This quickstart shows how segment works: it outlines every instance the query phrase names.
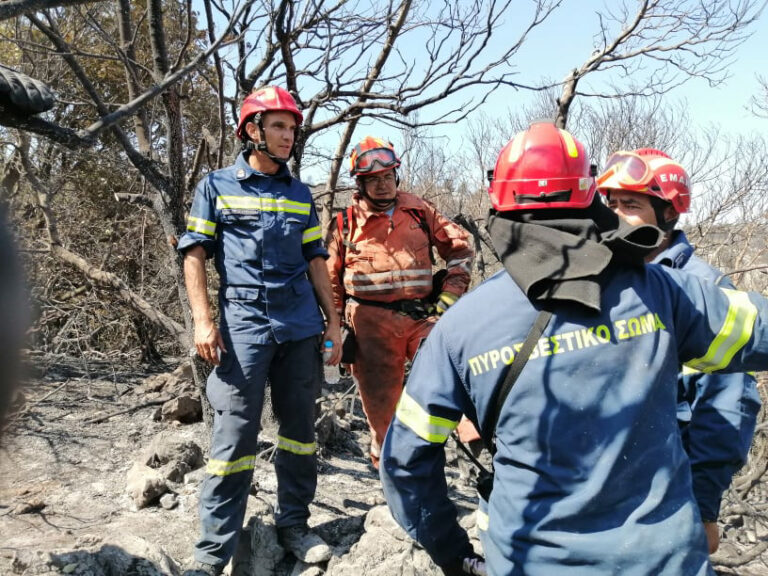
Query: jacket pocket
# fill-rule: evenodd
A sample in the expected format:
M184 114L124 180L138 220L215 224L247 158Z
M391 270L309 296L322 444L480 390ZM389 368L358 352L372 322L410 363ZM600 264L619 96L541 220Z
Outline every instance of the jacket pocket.
M224 296L227 301L257 301L259 293L259 288L254 287L232 286L226 287Z

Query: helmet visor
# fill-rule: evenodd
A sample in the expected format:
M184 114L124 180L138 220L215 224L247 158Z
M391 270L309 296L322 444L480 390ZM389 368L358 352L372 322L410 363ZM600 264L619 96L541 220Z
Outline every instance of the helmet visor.
M376 164L380 166L379 170L390 168L398 164L398 160L395 154L392 150L384 148L376 148L378 149L369 150L356 157L354 164L354 171L355 175L367 174L374 171Z
M615 152L608 160L605 170L600 176L597 181L599 187L601 187L610 180L622 186L630 187L647 186L653 179L653 172L643 157L631 152Z

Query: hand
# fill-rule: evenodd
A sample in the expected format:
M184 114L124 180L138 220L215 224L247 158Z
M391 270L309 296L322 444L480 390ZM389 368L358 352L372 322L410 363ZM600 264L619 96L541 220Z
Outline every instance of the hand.
M703 523L707 538L709 554L714 554L717 550L719 546L719 532L717 522L705 522Z
M484 559L481 557L474 557L470 558L464 558L463 563L463 569L465 574L476 576L487 576L487 574Z
M194 337L194 342L197 353L203 360L217 366L220 364L220 360L219 349L223 353L227 353L221 334L214 322L209 320L202 322L195 322Z
M450 292L445 291L440 293L440 294L435 305L437 315L440 316L444 313L458 300L458 296Z
M330 322L327 326L323 337L323 341L329 340L333 342L332 354L330 359L326 364L333 366L339 364L342 354L341 331L340 324L337 322Z
M476 554L473 554L469 556L461 558L457 558L447 564L440 566L445 576L487 576L484 558Z

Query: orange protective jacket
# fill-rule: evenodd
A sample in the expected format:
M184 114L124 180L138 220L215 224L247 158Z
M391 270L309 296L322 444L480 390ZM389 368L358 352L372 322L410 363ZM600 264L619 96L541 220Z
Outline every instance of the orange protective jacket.
M352 200L352 218L348 221L350 245L344 246L335 218L332 222L332 234L328 247L329 257L327 264L331 280L336 308L341 312L345 296L354 296L362 299L389 302L406 299L427 298L432 291L432 268L430 254L431 245L435 247L440 257L446 262L447 274L441 290L460 296L466 291L470 281L470 269L474 254L466 231L440 214L432 204L412 194L399 191L391 219L388 214L368 211L357 193ZM426 235L417 213L422 213L430 232L430 239Z

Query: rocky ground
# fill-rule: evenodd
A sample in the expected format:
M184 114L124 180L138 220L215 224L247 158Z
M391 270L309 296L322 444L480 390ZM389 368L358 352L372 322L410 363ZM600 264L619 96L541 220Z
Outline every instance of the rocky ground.
M109 363L52 357L34 359L34 381L26 389L0 450L0 574L139 575L179 575L189 560L198 531L197 498L208 441L189 371L168 366L169 373L152 374ZM366 455L369 437L360 405L349 379L342 379L337 385L325 388L319 405L318 440L322 448L319 460L319 485L310 523L334 548L334 557L325 565L298 565L276 542L271 513L276 487L271 460L274 428L265 414L261 461L254 474L254 487L246 516L250 520L229 573L239 575L310 576L320 574L343 576L408 574L417 575L439 574L426 555L407 538L388 515L377 476ZM449 473L468 528L473 530L473 490L459 480L456 466Z
M31 357L32 379L18 405L0 452L0 574L179 576L190 556L197 533L197 497L208 440L205 426L199 419L199 403L188 370L174 365L155 375L117 363L57 357ZM240 550L228 572L235 576L354 576L431 575L440 573L425 554L394 524L385 507L378 479L366 456L369 438L360 406L350 380L325 388L318 407L318 440L321 447L319 485L310 523L334 548L334 556L328 563L314 566L297 563L277 545L271 513L276 487L271 465L273 426L266 414L260 465L256 469ZM766 527L766 490L764 475L750 477L747 470L740 491L729 494L722 525L723 545L716 558L721 574L768 575L768 531ZM448 480L466 528L474 536L474 490L459 476L455 449L450 442ZM754 457L763 462L767 454L760 448Z

